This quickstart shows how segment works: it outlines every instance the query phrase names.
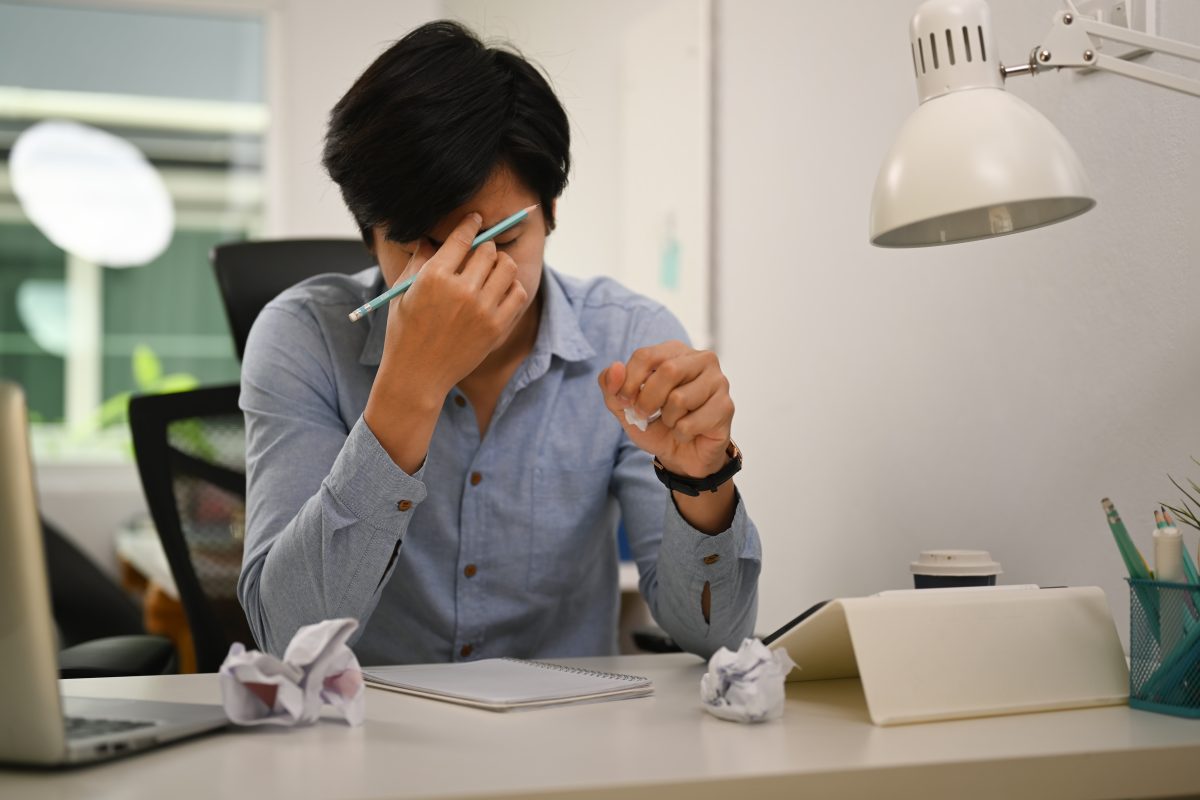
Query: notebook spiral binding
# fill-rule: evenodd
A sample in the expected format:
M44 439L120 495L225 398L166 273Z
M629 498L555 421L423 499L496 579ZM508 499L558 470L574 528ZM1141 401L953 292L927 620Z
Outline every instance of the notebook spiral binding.
M505 657L500 660L535 666L542 668L592 677L604 678L634 682L645 680L641 677L627 674L613 673L566 666L559 664L530 660L509 657Z

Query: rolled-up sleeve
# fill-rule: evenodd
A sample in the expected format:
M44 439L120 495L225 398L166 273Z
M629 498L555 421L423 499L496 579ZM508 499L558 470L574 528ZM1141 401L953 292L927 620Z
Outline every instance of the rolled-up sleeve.
M630 545L639 570L639 588L656 622L685 650L707 658L723 645L736 650L743 638L753 636L757 609L757 588L761 565L761 546L758 532L739 493L730 528L715 535L704 534L682 518L669 492L653 473L652 458L625 437L618 453L614 485ZM664 308L630 330L629 350L670 340L688 341L685 330ZM702 598L707 584L710 598L708 620L703 613Z
M378 601L412 515L427 494L421 471L411 476L395 465L360 415L349 428L339 413L331 363L315 319L305 319L305 310L268 306L256 321L246 346L240 403L246 419L247 501L245 549L237 593L259 646L280 656L298 627L328 618L353 617L360 621L359 634Z

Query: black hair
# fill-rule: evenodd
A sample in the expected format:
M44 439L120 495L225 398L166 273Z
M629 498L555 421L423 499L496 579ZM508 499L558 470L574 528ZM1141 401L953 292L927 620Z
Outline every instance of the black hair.
M341 192L369 247L373 242L372 227L383 226L390 241L410 241L428 233L435 224L479 191L497 167L506 166L537 195L549 230L554 226L553 202L564 190L569 170L569 126L565 112L543 74L517 52L485 45L475 34L454 21L434 21L414 29L379 56L332 109L322 162Z

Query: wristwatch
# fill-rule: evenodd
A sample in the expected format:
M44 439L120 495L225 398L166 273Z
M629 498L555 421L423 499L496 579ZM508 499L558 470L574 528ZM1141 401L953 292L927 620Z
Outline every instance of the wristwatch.
M654 460L655 475L668 489L690 496L699 496L702 491L714 492L741 470L743 461L742 452L731 439L726 451L729 461L720 470L702 478L695 478L674 473L666 469L656 456Z

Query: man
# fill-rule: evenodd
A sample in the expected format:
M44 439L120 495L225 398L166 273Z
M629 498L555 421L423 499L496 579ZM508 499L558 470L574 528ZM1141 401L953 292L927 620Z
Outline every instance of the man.
M640 574L639 586L657 622L684 648L704 657L753 633L760 562L759 538L731 481L742 460L730 438L734 405L716 357L689 347L682 327L666 309L607 280L574 281L543 265L543 252L569 168L569 129L564 111L543 76L519 55L485 46L458 24L436 21L409 33L370 66L332 111L323 159L380 266L354 276L323 275L288 290L264 309L250 335L243 364L241 404L247 419L247 532L239 595L260 646L280 654L299 625L347 615L363 623L354 647L363 663L415 663L503 656L562 657L615 653L618 600L616 522L623 519ZM412 289L356 324L347 313L414 274ZM482 229L536 203L528 219L472 251L471 242Z

